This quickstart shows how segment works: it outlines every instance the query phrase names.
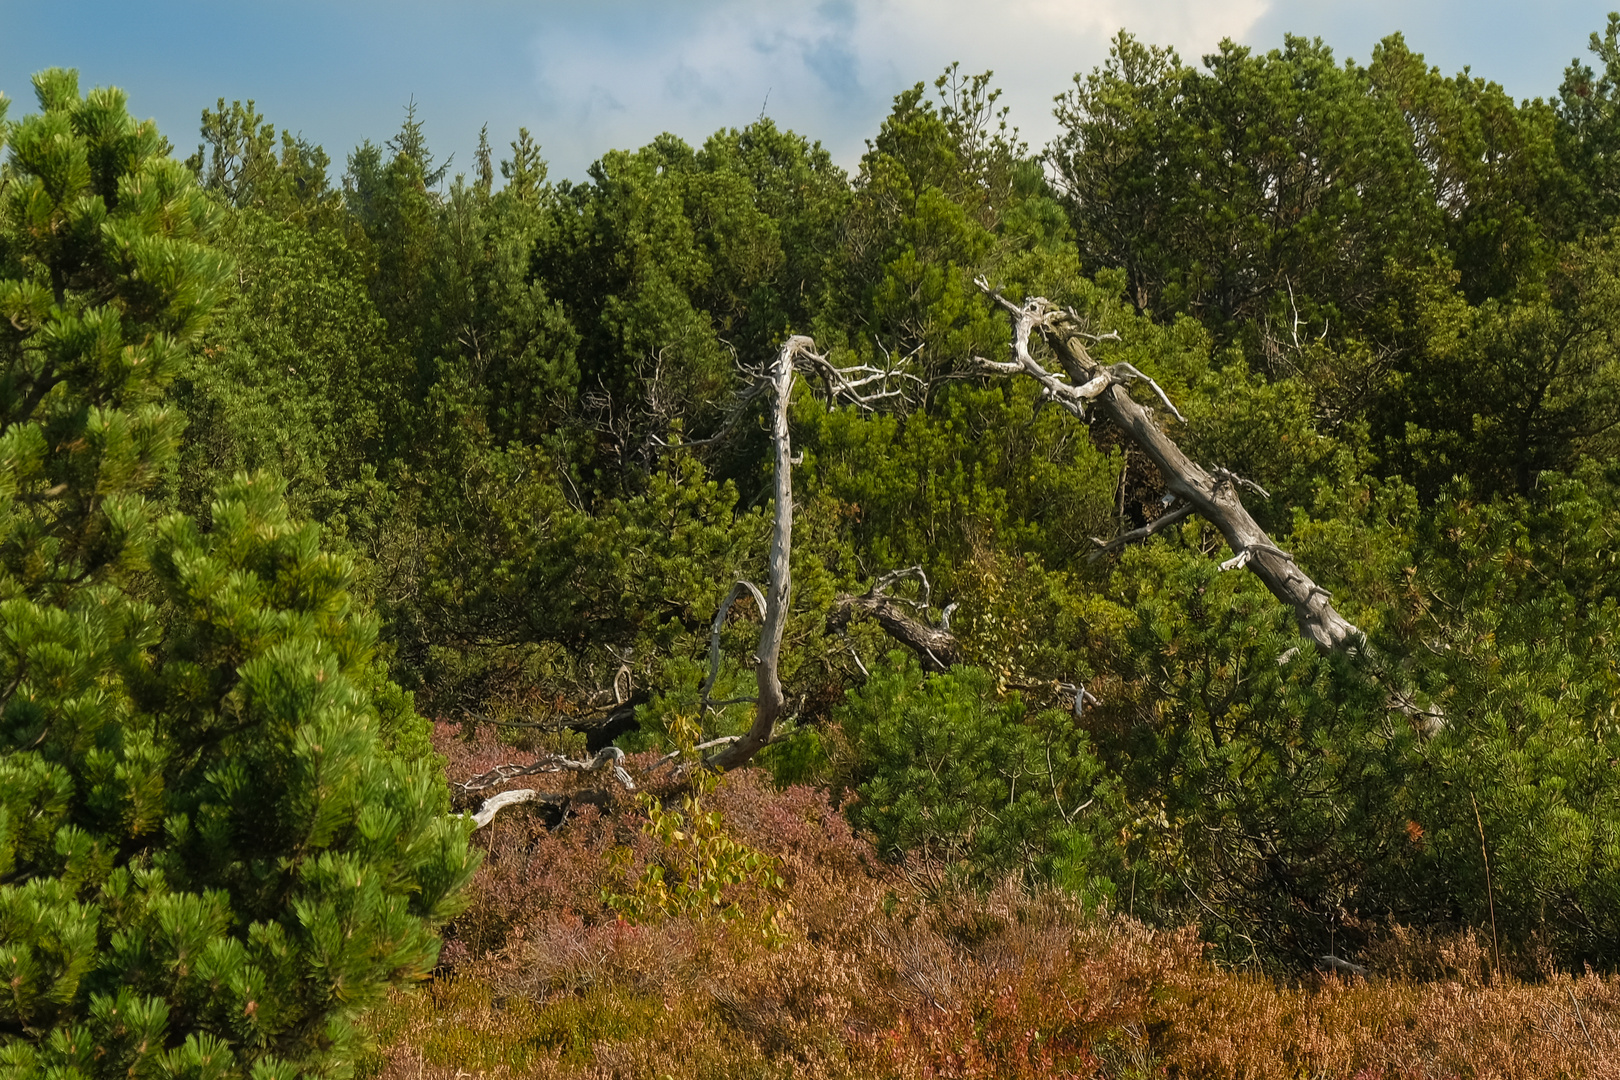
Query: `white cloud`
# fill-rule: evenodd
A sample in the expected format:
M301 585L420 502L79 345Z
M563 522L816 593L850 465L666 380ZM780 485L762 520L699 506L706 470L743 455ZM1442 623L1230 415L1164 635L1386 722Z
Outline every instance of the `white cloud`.
M1037 146L1052 134L1051 99L1106 56L1108 40L1122 25L1149 42L1176 46L1189 59L1211 50L1222 37L1242 38L1266 12L1271 0L1137 0L861 0L826 0L819 4L709 0L705 2L583 4L560 9L534 43L535 91L549 139L548 153L563 174L576 175L606 148L640 146L660 131L672 130L695 142L719 127L744 125L764 109L779 122L825 142L841 163L852 167L898 91L918 80L931 79L950 61L960 60L964 71L994 70L1016 123Z

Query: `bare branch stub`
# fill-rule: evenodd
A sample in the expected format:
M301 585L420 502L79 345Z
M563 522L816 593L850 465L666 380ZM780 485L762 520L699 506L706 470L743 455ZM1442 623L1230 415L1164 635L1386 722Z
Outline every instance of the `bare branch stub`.
M650 776L664 768L679 761L683 755L683 750L679 749L666 754L645 771L644 778ZM720 747L727 746L738 740L741 736L724 736L696 744L691 750L700 753Z
M1183 503L1182 505L1166 512L1144 526L1131 530L1108 541L1092 538L1099 547L1088 555L1088 561L1094 561L1107 553L1148 538L1191 515L1194 509L1192 503Z
M943 673L961 658L959 644L949 630L949 616L956 607L954 603L945 610L938 625L930 625L921 618L906 611L908 607L922 615L928 611L931 585L922 566L913 566L885 573L877 578L864 595L841 594L828 618L828 630L842 630L856 616L873 618L891 637L912 650L925 670ZM888 589L906 577L920 580L923 595L919 601L889 595ZM865 671L857 656L857 664Z
M869 595L880 596L887 595L889 588L908 578L915 578L921 583L922 595L920 602L905 601L920 609L926 609L929 604L932 586L922 565L914 565L900 569L891 571L882 575L874 582L869 591Z
M1181 417L1160 386L1128 364L1102 365L1089 354L1086 334L1072 314L1060 311L1044 298L1030 298L1021 305L1012 303L981 278L976 283L1008 315L1013 327L1012 362L980 361L984 371L1001 374L1023 374L1035 379L1052 399L1083 420L1087 403L1101 409L1158 468L1168 489L1219 530L1235 554L1227 566L1247 568L1258 576L1273 595L1293 609L1300 634L1328 653L1357 653L1365 648L1365 635L1335 610L1326 591L1316 584L1287 553L1280 550L1244 507L1236 489L1243 483L1231 473L1211 473L1189 459L1127 390L1131 381L1147 381L1174 416ZM1029 340L1038 331L1063 368L1063 376L1049 371L1031 355Z
M1229 483L1246 488L1267 499L1271 498L1271 494L1258 484L1243 477L1223 467L1215 467L1210 470L1219 483Z
M453 786L461 796L473 795L524 777L564 772L591 773L607 768L623 790L633 792L638 789L623 764L625 755L618 747L608 746L589 759L577 760L558 754L548 754L527 765L509 764L501 765ZM471 815L478 829L487 826L500 810L508 806L535 801L554 803L565 801L566 796L529 789L517 789L500 792L485 799L477 811Z
M1057 690L1072 697L1072 707L1074 715L1078 718L1083 719L1086 704L1101 705L1102 701L1081 685L1068 683L1057 683Z

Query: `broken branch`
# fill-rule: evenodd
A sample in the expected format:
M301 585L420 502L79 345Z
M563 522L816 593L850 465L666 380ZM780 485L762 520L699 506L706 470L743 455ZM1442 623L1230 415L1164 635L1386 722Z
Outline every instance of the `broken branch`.
M1013 326L1013 363L981 362L985 370L1004 374L1023 373L1036 380L1057 402L1083 420L1085 404L1092 401L1157 466L1170 492L1181 498L1220 531L1235 554L1229 565L1253 571L1275 597L1293 609L1300 633L1325 652L1356 653L1365 647L1365 635L1335 610L1328 595L1288 555L1277 548L1244 507L1232 475L1213 475L1189 459L1127 392L1128 380L1147 377L1126 365L1104 366L1091 357L1086 345L1087 336L1073 316L1057 310L1045 298L1031 298L1021 305L1013 304L980 277L977 285L1008 314ZM1056 356L1067 378L1049 371L1031 356L1028 337L1038 330ZM1154 389L1168 406L1168 396L1153 382ZM1091 392L1101 378L1102 388Z
M843 629L856 616L871 617L893 638L916 653L924 670L943 673L960 659L960 649L955 637L943 627L932 627L910 614L895 597L869 593L863 596L840 595L828 620L828 628L834 630Z
M591 758L583 760L571 759L561 754L548 754L527 765L509 764L501 765L454 786L463 794L473 794L522 777L563 772L595 772L609 765L616 780L628 791L636 790L635 784L623 766L624 752L617 747L609 746L604 748Z
M537 801L555 805L564 801L562 796L552 793L544 793L531 789L518 789L497 794L485 801L477 812L470 815L475 823L475 831L489 825L501 810L513 805Z
M1192 513L1194 508L1189 502L1163 514L1146 525L1120 535L1109 541L1092 538L1099 547L1088 556L1088 561L1094 561L1109 552L1150 537L1160 531L1184 519Z
M474 794L522 777L562 772L595 772L609 765L615 779L626 791L636 791L636 786L623 766L624 752L617 747L608 746L589 759L577 760L558 754L545 755L529 765L507 764L498 766L463 782L454 785L462 795ZM497 793L484 800L478 811L472 814L476 830L487 826L501 810L509 806L535 801L557 804L568 801L565 795L528 789L519 789Z

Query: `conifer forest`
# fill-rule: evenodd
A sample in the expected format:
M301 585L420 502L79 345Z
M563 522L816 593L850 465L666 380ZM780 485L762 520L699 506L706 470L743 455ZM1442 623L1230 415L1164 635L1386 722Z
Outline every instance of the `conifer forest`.
M548 179L544 127L483 134L473 161L441 161L417 113L355 148L319 148L236 99L201 108L200 135L143 122L139 87L101 88L96 71L42 70L0 121L0 1080L525 1080L530 1077L1620 1077L1620 15L1611 15L1557 87L1524 101L1474 73L1445 74L1392 35L1361 64L1303 37L1189 60L1122 31L1104 64L1053 88L1059 135L1042 147L1023 142L992 77L953 67L899 95L853 170L772 120L602 152L582 182Z

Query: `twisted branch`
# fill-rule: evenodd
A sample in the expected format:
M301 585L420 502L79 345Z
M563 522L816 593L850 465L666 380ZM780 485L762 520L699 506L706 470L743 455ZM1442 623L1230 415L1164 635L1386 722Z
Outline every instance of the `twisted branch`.
M572 759L560 754L548 754L527 765L512 763L500 765L465 781L453 785L462 795L472 795L523 777L564 772L591 773L609 766L615 780L628 792L638 790L623 764L625 753L616 746L607 746L588 760ZM557 802L564 798L560 795L529 789L520 789L501 792L486 799L472 816L477 828L484 828L505 807L531 801Z
M1127 364L1100 365L1088 352L1087 338L1074 314L1059 311L1044 298L1031 298L1021 305L1012 303L980 277L976 284L1007 313L1012 325L1012 362L979 361L985 371L1007 375L1022 374L1037 380L1049 397L1083 420L1087 404L1095 404L1157 466L1170 493L1182 499L1220 531L1235 554L1225 568L1246 568L1257 575L1273 595L1293 608L1300 633L1326 652L1355 653L1364 649L1365 635L1333 608L1328 593L1307 576L1291 556L1276 546L1243 506L1236 488L1250 484L1226 470L1208 471L1191 461L1153 420L1149 411L1132 399L1126 389L1132 381L1147 381L1178 420L1180 415L1158 384ZM1046 369L1030 354L1029 339L1037 331L1056 356L1065 372L1061 376Z

